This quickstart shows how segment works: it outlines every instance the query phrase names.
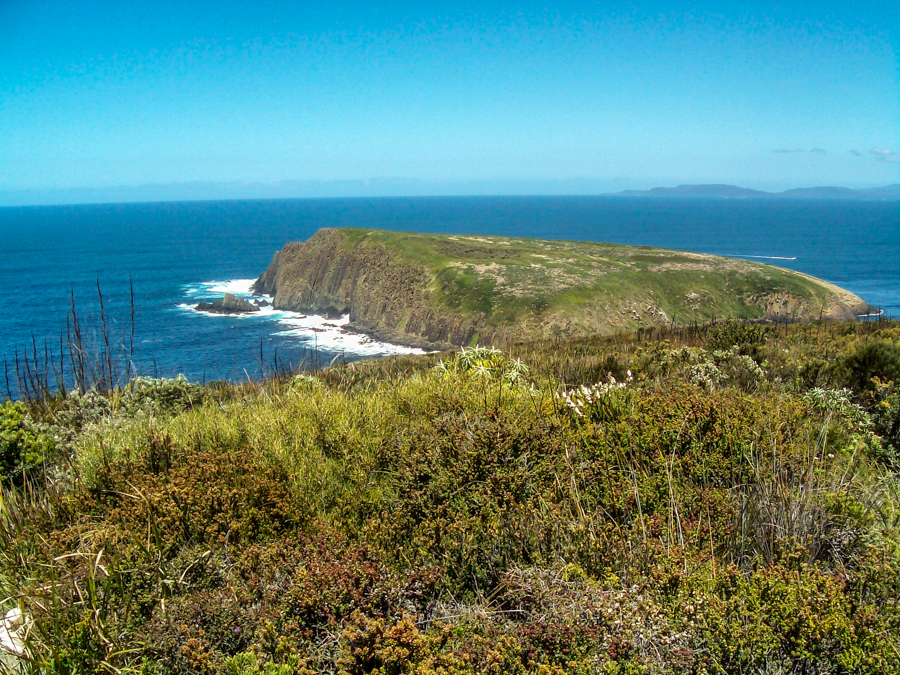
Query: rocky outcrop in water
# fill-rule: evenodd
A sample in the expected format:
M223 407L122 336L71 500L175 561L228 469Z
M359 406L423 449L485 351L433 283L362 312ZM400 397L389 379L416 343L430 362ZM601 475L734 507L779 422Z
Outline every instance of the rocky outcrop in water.
M225 293L222 299L216 300L211 303L202 302L197 304L195 308L200 311L217 314L246 314L260 311L259 307L250 302L231 293Z

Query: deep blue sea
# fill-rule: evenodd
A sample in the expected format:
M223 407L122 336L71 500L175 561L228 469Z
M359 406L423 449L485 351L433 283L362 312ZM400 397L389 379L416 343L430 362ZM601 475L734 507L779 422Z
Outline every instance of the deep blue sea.
M72 292L84 326L98 325L97 281L101 287L113 338L120 342L130 334L129 279L133 285L135 302L135 361L143 374L171 376L181 372L194 380L241 379L257 376L263 366L325 363L336 357L349 359L395 351L389 346L363 342L315 319L274 311L247 317L209 316L191 310L193 302L220 296L227 289L245 291L285 242L306 239L320 227L355 226L427 232L485 234L595 241L661 247L741 257L773 263L819 277L849 289L889 316L900 316L900 202L661 199L613 197L456 197L193 202L0 208L0 357L12 365L16 354L32 344L57 343L64 328Z

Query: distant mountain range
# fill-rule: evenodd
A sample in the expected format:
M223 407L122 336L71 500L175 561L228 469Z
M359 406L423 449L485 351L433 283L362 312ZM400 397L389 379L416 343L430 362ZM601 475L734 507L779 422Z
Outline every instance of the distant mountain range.
M853 189L841 187L819 187L790 189L780 192L769 192L722 184L710 184L708 185L682 185L675 187L659 187L648 190L627 190L615 194L625 196L652 197L714 198L731 199L770 198L805 199L841 199L864 200L900 200L900 183L881 187L864 189Z
M702 185L687 185L615 192L634 182L624 178L607 180L594 179L548 180L435 181L411 179L335 180L293 180L270 182L196 182L165 184L129 185L100 188L80 188L0 190L0 208L10 206L113 203L318 198L453 196L552 196L556 195L611 196L736 199L761 198L871 200L900 201L900 184L858 190L840 187L799 188L775 193L722 184Z

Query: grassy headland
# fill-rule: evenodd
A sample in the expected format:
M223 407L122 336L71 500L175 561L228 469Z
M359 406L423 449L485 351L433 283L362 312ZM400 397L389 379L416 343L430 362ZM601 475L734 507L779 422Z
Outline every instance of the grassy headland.
M21 654L0 659L8 670L35 673L446 673L900 673L900 324L818 323L778 327L732 323L606 337L521 344L504 353L485 349L363 362L253 384L197 386L181 380L138 380L122 390L5 404L0 410L4 482L0 510L0 596Z
M417 344L447 345L498 344L516 340L608 334L650 326L698 323L726 319L787 321L819 318L846 319L866 311L867 305L857 297L821 280L770 265L695 253L597 243L480 236L419 234L366 229L322 229L306 242L285 245L256 284L257 291L274 294L276 308L331 314L350 313L351 326L389 340Z

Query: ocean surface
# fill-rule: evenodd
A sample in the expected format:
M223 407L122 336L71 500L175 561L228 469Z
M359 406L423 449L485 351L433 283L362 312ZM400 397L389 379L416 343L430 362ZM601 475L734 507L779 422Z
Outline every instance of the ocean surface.
M249 316L215 316L194 312L193 305L230 291L244 294L284 242L306 239L321 227L357 226L424 232L488 234L646 245L759 260L801 271L843 286L892 317L900 317L900 202L661 199L614 197L456 197L192 202L0 208L0 357L14 373L15 355L57 347L66 327L72 295L85 333L99 340L100 311L97 288L99 282L112 344L127 345L131 342L130 286L134 293L134 363L144 375L171 376L181 373L196 381L249 379L275 367L308 367L346 359L411 351L342 332L338 322L271 310ZM126 347L115 352L120 361L132 351Z

